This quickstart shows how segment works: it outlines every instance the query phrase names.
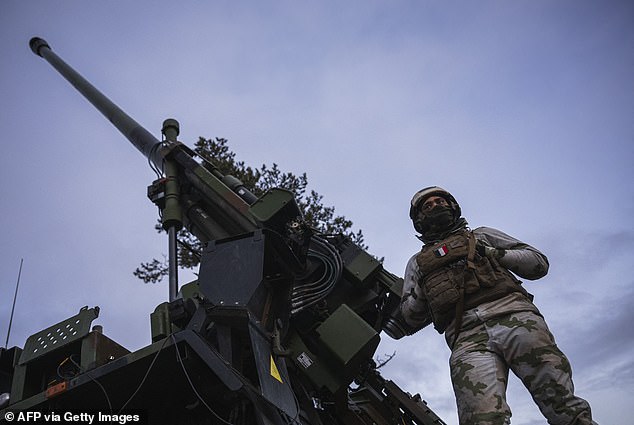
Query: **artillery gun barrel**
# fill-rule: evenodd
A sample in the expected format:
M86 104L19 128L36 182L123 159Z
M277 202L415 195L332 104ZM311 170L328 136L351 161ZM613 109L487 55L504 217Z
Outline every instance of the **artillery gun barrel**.
M212 239L255 230L259 226L248 212L249 207L257 198L245 188L241 182L229 175L224 176L210 164L204 166L194 159L195 153L184 145L169 137L164 141L159 141L148 131L128 115L52 51L47 42L41 38L33 37L29 43L31 50L48 62L95 107L155 166L163 171L164 165L171 161L175 163L182 183L195 189L203 201L190 199L185 195L181 194L180 202L188 206L184 223L188 228L191 223L197 228L196 236L205 240ZM164 130L174 125L173 119L164 122ZM169 161L163 161L170 155Z
M29 43L30 47L33 52L47 61L109 120L142 154L158 167L161 168L163 159L157 148L161 143L148 131L123 111L53 52L46 41L34 36Z

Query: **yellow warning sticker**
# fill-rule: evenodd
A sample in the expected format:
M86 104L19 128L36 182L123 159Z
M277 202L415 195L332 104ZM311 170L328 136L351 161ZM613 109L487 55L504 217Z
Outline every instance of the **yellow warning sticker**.
M272 356L270 356L270 372L271 376L272 376L281 383L283 383L279 372Z

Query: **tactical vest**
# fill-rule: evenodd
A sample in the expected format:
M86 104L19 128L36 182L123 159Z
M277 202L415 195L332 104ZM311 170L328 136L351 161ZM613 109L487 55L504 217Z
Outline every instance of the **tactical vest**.
M435 328L439 333L443 333L452 320L458 316L461 321L464 310L476 307L481 303L495 300L513 292L520 292L529 296L521 286L521 282L510 272L496 261L476 252L476 239L472 231L461 230L436 243L425 245L416 258L422 278L414 289L417 297L423 296L429 307Z

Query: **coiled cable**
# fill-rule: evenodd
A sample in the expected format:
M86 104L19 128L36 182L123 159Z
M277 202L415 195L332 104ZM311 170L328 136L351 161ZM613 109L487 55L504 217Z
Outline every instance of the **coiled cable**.
M319 262L322 271L313 281L299 281L292 290L291 297L291 317L323 300L332 290L341 277L343 270L343 262L339 253L326 239L316 235L312 237L312 243L308 253L309 259Z

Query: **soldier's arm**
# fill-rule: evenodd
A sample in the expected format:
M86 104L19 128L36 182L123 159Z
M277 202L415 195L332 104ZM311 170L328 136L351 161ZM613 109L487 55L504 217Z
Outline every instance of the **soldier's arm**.
M417 330L421 329L431 323L431 315L428 308L426 300L421 295L417 295L414 290L420 278L420 274L416 260L416 254L407 262L404 278L403 292L400 306L402 315L408 325Z
M485 227L481 227L473 231L478 242L486 246L486 255L495 259L502 266L524 279L533 280L539 279L547 274L549 267L549 263L547 257L541 252L535 248L496 229Z

